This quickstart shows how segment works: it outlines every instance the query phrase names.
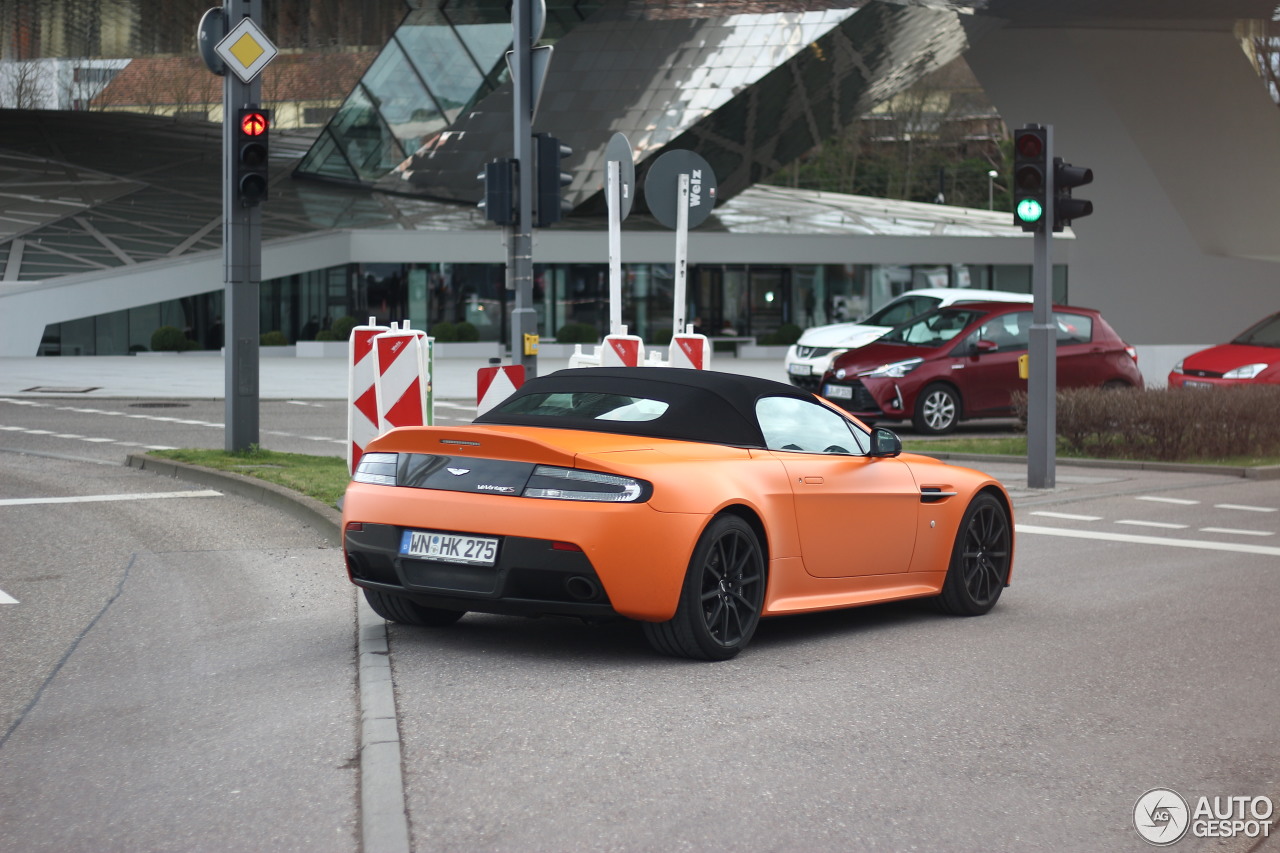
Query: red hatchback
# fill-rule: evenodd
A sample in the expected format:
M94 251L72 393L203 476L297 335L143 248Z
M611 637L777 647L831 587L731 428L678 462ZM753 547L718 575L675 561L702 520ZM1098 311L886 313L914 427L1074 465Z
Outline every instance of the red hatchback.
M1205 387L1259 383L1280 384L1280 313L1276 313L1255 324L1229 343L1202 350L1178 362L1168 377L1168 384L1170 388L1193 387Z
M823 377L822 395L865 421L910 419L918 433L934 434L950 433L961 419L1006 416L1012 412L1012 393L1028 389L1020 361L1028 352L1032 307L1024 303L961 303L936 310L891 331L873 343L842 354ZM1057 330L1057 386L1061 389L1090 386L1143 388L1143 380L1137 366L1137 355L1094 309L1055 306L1053 315Z

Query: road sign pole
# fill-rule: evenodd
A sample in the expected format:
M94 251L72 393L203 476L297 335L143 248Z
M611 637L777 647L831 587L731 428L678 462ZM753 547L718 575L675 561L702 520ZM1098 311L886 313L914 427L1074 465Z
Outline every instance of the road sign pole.
M260 341L259 296L261 276L261 206L241 206L234 184L236 153L236 117L239 107L260 102L261 80L256 76L248 83L233 73L225 73L224 78L223 126L224 299L225 323L225 449L230 452L243 451L259 443L259 345ZM230 29L246 17L256 22L262 18L261 0L225 0L223 9Z
M517 168L518 204L517 221L510 234L508 285L514 292L514 303L511 320L512 361L524 365L526 380L537 376L537 354L527 352L526 335L537 335L537 319L533 304L532 223L533 219L534 165L532 146L533 80L531 55L534 38L533 0L515 0L512 5L513 29L513 46L510 66L512 74L513 100L513 150Z
M1045 209L1034 237L1032 290L1033 298L1033 314L1029 337L1028 412L1027 436L1028 450L1028 487L1039 489L1052 489L1056 483L1056 326L1053 315L1052 262L1051 253L1055 198L1052 169L1045 169ZM1045 125L1045 162L1053 163L1053 127Z
M621 253L621 222L622 218L620 186L621 164L613 159L606 162L606 197L608 213L609 240L608 244L609 262L609 304L610 318L609 335L620 335L625 333L622 328L622 286Z
M677 199L675 266L673 288L673 335L683 334L685 330L687 303L687 268L688 248L690 177L689 173L681 172L678 178Z

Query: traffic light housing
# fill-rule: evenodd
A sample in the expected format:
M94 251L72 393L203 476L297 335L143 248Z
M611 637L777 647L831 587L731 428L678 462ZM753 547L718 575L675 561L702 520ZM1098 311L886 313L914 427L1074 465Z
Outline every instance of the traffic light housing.
M533 223L535 227L547 227L560 220L572 207L561 196L561 189L572 181L572 175L561 171L561 161L572 154L572 149L546 133L536 133L534 137L534 159L536 164L534 176L535 191Z
M1075 219L1090 215L1094 211L1091 200L1073 198L1072 190L1076 187L1091 183L1093 179L1092 169L1079 167L1064 162L1061 157L1053 157L1054 177L1053 184L1055 196L1053 231L1060 232Z
M1043 229L1047 205L1047 130L1040 125L1028 125L1014 131L1014 165L1013 184L1014 225L1021 227L1024 232L1038 232Z
M517 161L513 159L496 159L486 164L484 172L480 173L477 177L484 182L484 198L478 205L484 212L486 219L500 225L514 225L517 221L516 201L517 197L516 187Z
M233 181L234 191L242 206L249 207L256 206L269 197L268 173L269 141L272 113L253 105L238 110L236 127L235 166Z

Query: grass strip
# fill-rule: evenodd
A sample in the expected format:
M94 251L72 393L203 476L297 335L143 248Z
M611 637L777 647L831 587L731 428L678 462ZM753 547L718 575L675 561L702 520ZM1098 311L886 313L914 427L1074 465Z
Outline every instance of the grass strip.
M224 450L198 449L151 450L148 455L211 469L250 476L285 487L314 498L330 506L335 506L345 490L350 479L345 458L272 451L255 447L246 451L230 452Z

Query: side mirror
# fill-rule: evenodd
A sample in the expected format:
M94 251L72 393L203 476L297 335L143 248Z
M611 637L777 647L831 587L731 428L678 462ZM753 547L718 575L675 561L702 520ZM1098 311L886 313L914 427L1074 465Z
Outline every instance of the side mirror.
M897 457L902 451L901 439L892 431L886 428L880 427L874 429L871 435L871 444L870 457Z
M986 339L980 339L971 346L971 355L975 356L996 352L999 348L998 344L994 341Z

